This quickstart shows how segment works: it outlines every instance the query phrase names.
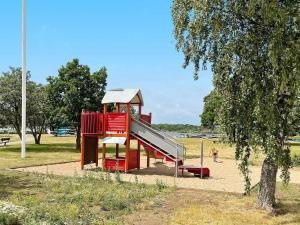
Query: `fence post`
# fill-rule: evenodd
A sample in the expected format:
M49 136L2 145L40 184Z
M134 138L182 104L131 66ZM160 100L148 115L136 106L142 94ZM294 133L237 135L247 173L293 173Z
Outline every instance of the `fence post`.
M203 177L203 141L202 139L201 146L201 175L200 173L201 176L201 180Z
M176 171L175 175L176 173L176 179L178 175L178 148L176 148Z

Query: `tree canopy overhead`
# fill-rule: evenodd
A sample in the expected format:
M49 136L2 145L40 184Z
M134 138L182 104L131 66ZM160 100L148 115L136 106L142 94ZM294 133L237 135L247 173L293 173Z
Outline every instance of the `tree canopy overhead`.
M185 67L192 63L195 69L194 78L198 80L198 73L201 66L205 69L207 64L210 63L214 76L214 84L218 93L222 97L220 115L220 123L230 142L236 137L236 158L241 160L240 168L245 177L247 193L250 191L249 158L253 150L262 150L266 157L263 163L258 198L258 204L268 210L273 210L275 201L276 176L278 168L282 168L282 174L285 181L289 179L288 170L291 164L289 147L285 144L288 134L291 112L294 107L299 90L300 79L299 72L299 5L297 0L282 1L274 0L267 1L255 0L221 0L217 1L173 0L172 11L177 50L183 51L185 60L183 66Z
M90 68L86 65L80 64L78 59L73 59L72 61L61 67L58 71L58 77L48 77L49 86L48 84L48 91L50 102L52 107L51 120L52 125L57 128L63 126L72 126L76 128L76 148L80 149L80 142L81 114L82 110L97 111L101 111L102 109L101 101L105 93L106 86L107 72L106 68L104 67L93 73L90 72Z

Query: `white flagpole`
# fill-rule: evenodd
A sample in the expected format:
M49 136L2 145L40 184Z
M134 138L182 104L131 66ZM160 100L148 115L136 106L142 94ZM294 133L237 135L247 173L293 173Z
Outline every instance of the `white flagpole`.
M22 0L22 127L21 131L22 133L21 152L21 157L24 158L26 157L26 72L27 74L26 67L26 0Z

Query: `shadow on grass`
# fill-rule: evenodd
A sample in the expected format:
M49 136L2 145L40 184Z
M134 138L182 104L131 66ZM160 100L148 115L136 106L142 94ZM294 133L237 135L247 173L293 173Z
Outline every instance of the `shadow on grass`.
M26 149L27 152L39 153L41 152L46 153L61 152L80 153L81 150L75 148L75 144L71 143L51 143L47 144L39 144L41 145L33 144L27 144ZM1 153L2 152L8 152L19 153L20 151L20 146L8 146L0 148L0 155ZM112 147L107 147L106 152L109 153L114 153L115 151L116 150ZM99 149L99 152L101 152L101 146ZM122 151L123 150L119 151L122 152Z
M38 183L37 180L32 179L27 173L23 173L11 172L0 171L0 199L4 199L7 198L12 195L16 192L28 190L37 187Z
M38 145L34 144L27 144L26 149L27 152L59 152L72 152L77 153L81 151L77 149L76 149L74 144L70 143L51 143L49 144L42 144ZM1 149L0 151L5 152L19 152L20 150L20 146L8 146L6 147Z
M289 213L295 215L297 215L295 219L295 220L289 222L295 222L297 225L300 221L300 185L291 183L287 186L284 186L281 182L277 184L277 198L279 202L277 206L279 208L280 214L285 214Z

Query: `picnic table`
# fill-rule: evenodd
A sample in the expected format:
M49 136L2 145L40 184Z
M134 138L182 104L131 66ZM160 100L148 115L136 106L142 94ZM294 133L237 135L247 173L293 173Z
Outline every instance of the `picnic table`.
M6 138L0 138L0 144L3 144L5 147L8 142L9 144L10 138L9 137L4 137Z

